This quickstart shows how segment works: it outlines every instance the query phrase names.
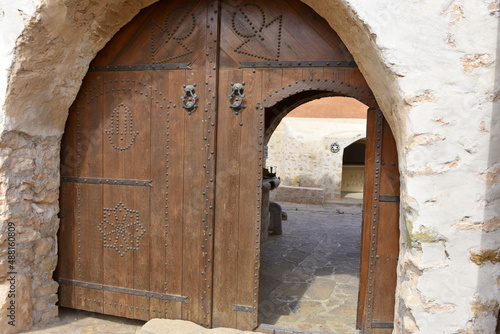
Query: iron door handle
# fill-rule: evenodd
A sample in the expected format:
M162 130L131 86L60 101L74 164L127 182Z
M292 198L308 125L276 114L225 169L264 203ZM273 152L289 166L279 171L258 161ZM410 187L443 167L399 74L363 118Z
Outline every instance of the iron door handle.
M190 115L193 111L193 110L197 108L197 96L195 90L196 84L192 84L194 85L184 85L183 84L184 94L181 98L182 103L182 107L187 110Z
M238 115L239 111L246 107L243 104L243 99L245 96L244 91L244 87L245 83L243 82L241 83L231 83L231 94L228 95L229 100L230 108L234 110L235 114Z

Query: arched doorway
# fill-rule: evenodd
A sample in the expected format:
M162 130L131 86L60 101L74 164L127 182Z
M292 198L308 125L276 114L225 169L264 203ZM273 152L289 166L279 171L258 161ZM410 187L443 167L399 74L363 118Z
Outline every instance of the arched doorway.
M318 96L336 94L357 98L377 112L376 103L347 49L325 21L300 1L247 2L229 1L163 1L145 9L113 38L92 63L79 95L71 110L63 142L61 202L60 256L57 277L60 284L60 305L138 319L161 317L190 320L208 327L219 326L251 329L257 326L258 284L263 141L282 113L276 111Z
M391 129L373 99L351 83L339 86L337 82L306 80L287 86L288 91L270 94L267 100L266 117L266 141L270 138L271 134L285 116L298 105L319 97L337 95L353 97L368 106L365 152L365 167L363 197L363 217L361 243L360 279L356 327L367 333L392 333L396 280L396 270L399 246L399 172L396 145Z

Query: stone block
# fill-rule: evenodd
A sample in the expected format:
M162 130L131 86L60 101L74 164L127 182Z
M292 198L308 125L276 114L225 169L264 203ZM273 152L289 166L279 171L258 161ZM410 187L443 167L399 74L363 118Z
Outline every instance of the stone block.
M32 317L33 313L32 304L32 283L30 274L16 274L11 281L5 281L0 287L0 331L7 334L12 333L16 333L23 330L28 329L32 326L33 322ZM14 321L14 326L10 325L7 321ZM7 309L11 306L11 310Z
M223 328L207 329L196 324L191 322L178 320L156 319L152 319L145 324L136 334L255 334L259 332L243 331L235 329Z

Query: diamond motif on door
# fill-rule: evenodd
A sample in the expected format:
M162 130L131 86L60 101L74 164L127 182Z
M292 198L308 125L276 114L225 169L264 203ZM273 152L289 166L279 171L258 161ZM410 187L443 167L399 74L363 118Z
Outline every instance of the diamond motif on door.
M135 210L129 210L121 201L113 208L103 208L103 220L97 227L103 236L103 246L105 247L114 249L120 256L124 256L129 250L138 250L140 238L146 233L146 229L141 224L139 218L139 212Z
M105 132L111 145L117 150L122 151L128 150L135 142L136 138L140 131L134 131L133 115L130 109L122 103L121 103L112 111L111 116L111 124L110 128L105 130Z

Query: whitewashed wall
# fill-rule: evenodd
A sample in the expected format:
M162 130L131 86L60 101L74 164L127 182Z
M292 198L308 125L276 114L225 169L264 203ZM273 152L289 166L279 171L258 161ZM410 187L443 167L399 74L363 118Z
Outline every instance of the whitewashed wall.
M326 18L346 44L364 74L392 127L398 146L402 179L401 242L395 333L493 333L500 300L499 240L500 236L500 152L498 34L499 0L443 0L421 1L367 0L302 0ZM2 105L0 123L0 283L0 329L13 332L55 318L56 285L50 280L56 257L55 235L58 227L58 147L68 109L76 94L90 61L111 36L143 7L153 1L104 0L100 1L26 0L0 0L0 101ZM10 284L6 281L8 221L17 226L17 265L18 308L16 328L5 325Z
M268 144L268 156L265 165L276 167L277 174L280 178L282 186L295 186L321 188L324 192L323 201L327 202L341 197L342 173L342 161L344 149L355 141L366 137L366 120L360 119L337 119L285 117L274 132ZM339 143L340 151L336 153L330 151L331 143ZM272 192L280 192L279 188Z

